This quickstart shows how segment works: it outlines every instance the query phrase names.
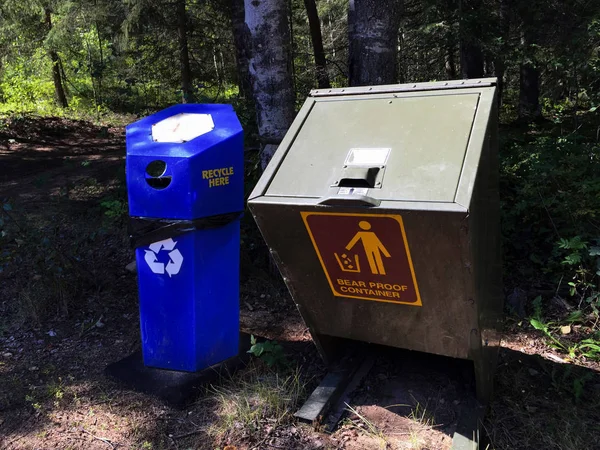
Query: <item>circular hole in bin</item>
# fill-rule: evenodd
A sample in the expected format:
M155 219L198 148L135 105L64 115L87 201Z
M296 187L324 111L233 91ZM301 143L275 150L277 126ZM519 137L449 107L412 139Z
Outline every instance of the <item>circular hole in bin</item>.
M148 185L155 189L161 190L164 189L170 185L171 181L171 177L169 176L170 177L149 178L145 179L148 184Z
M146 172L149 176L157 178L157 177L161 177L166 171L167 166L165 161L159 160L154 160L149 163L146 168Z
M172 177L170 176L162 176L165 174L167 167L166 162L161 160L154 160L148 164L146 168L146 172L149 177L150 178L146 178L146 181L150 187L154 188L159 190L164 189L170 185Z

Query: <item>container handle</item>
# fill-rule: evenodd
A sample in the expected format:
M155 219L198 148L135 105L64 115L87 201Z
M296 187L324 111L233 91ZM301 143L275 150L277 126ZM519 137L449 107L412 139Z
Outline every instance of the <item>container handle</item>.
M325 196L317 203L321 205L338 206L360 206L375 207L380 206L381 200L365 195L359 195L355 194L349 195L338 195Z

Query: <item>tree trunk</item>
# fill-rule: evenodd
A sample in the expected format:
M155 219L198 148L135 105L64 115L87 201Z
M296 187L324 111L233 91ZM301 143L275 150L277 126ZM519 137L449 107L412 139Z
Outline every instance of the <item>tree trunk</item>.
M98 89L98 103L101 104L103 103L103 96L102 83L104 68L104 58L102 44L102 39L100 33L100 28L96 20L95 25L98 40L99 58L99 63L97 79Z
M448 79L457 79L457 74L456 67L454 55L455 49L455 44L452 37L448 36L447 39L448 39L446 48L445 63L445 68L446 74Z
M445 20L447 23L447 30L445 36L445 59L444 64L446 75L448 79L457 79L457 70L455 57L457 45L456 30L455 26L456 18L456 5L455 0L445 0Z
M481 16L481 0L460 0L459 7L460 41L461 72L462 78L482 78L484 75L484 59L481 46L482 30L481 19L477 16Z
M398 83L406 83L408 76L408 71L405 53L406 53L404 43L404 33L402 29L398 32L398 41L397 46L399 54L398 57Z
M265 168L292 122L295 114L294 107L294 96L291 66L289 15L289 2L280 0L245 0L245 22L249 32L250 52L249 69L252 86L252 90L256 105L258 130L261 142L264 146L261 156L261 167Z
M519 105L518 112L520 120L526 122L532 122L541 118L541 107L539 101L539 71L530 63L523 62L520 67L520 86Z
M305 7L307 12L314 54L317 76L318 88L330 88L330 83L327 71L325 53L323 45L321 27L315 0L304 0Z
M193 102L193 95L191 69L190 66L187 34L187 25L186 2L185 0L177 0L176 5L177 25L180 63L182 98L182 103L186 103Z
M355 62L353 56L356 52L355 47L356 41L355 37L355 33L356 25L355 27L356 17L355 4L355 0L349 0L348 9L347 25L348 39L348 83L350 86L350 74L354 73L355 69L354 66Z
M350 48L349 53L349 85L354 86L392 84L397 82L397 51L400 5L400 0L350 0L348 15Z
M520 65L520 84L518 113L519 121L530 123L542 118L539 98L539 71L536 65L535 56L535 30L536 26L532 11L526 11L522 14L523 22L523 31L521 39L521 43L523 51L523 59Z
M533 122L541 118L541 107L539 101L539 72L532 59L525 57L520 66L520 86L519 97L518 116L520 121L528 123ZM526 40L524 39L526 47Z
M497 98L498 106L502 106L503 97L505 86L504 76L505 72L505 63L506 53L508 46L508 42L510 30L510 22L511 0L500 0L499 14L500 16L500 32L502 41L499 52L494 63L495 70L495 74L498 80Z
M232 28L236 53L236 62L238 82L239 91L242 98L251 99L251 94L252 90L249 69L249 41L250 37L245 22L245 15L244 0L231 0L230 3Z
M55 50L51 49L49 52L49 56L51 60L52 64L52 72L56 98L59 104L63 108L68 108L68 102L67 100L60 70L60 60L58 55ZM49 8L45 8L45 19L48 33L52 30L51 11Z

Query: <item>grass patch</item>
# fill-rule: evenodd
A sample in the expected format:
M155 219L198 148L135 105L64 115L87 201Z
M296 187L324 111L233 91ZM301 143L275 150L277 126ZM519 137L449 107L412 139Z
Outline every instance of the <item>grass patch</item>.
M306 388L308 381L303 376L299 367L280 372L275 371L266 366L262 361L253 360L248 366L234 377L218 386L210 387L208 400L214 403L214 409L217 419L207 430L209 435L221 442L240 440L254 441L268 438L276 428L290 423L293 419L293 414L298 405L306 396Z
M347 437L348 429L356 437L360 437L360 444L369 448L375 448L395 450L434 448L446 448L440 440L436 440L433 434L440 433L434 429L436 427L433 416L427 408L415 400L414 405L396 404L384 407L370 406L353 407L346 404L350 416L344 420L339 435ZM410 413L406 416L400 416L389 411L395 407L410 407Z
M381 430L372 422L363 415L356 409L346 403L347 409L350 412L354 415L354 419L346 419L344 423L346 425L350 428L354 429L360 433L365 435L374 440L380 449L385 449L389 446L388 439L385 433Z

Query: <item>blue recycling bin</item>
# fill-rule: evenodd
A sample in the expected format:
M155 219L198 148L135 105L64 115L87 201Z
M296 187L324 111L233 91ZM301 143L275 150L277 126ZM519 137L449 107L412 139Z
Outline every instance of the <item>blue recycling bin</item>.
M192 372L201 370L237 355L239 342L239 281L240 217L244 207L243 152L243 130L231 105L207 104L183 104L171 107L129 125L126 129L126 171L130 218L130 233L136 252L139 294L142 349L144 366Z

